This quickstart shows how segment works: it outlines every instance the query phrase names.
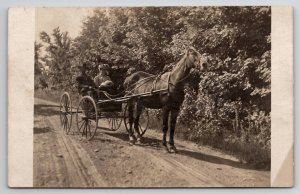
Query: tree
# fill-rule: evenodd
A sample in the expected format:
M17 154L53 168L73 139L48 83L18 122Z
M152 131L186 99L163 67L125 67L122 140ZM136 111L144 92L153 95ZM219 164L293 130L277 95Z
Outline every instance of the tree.
M45 47L46 54L44 58L48 67L49 65L49 75L51 84L60 88L66 88L71 85L72 77L71 65L71 61L74 57L72 50L72 41L67 32L61 32L58 26L57 28L53 29L52 38L45 32L41 32L40 37L46 48Z
M41 68L42 68L42 64L40 60L41 60L40 51L41 53L42 44L35 42L34 43L34 74L36 75L40 75L42 73Z
M43 89L41 90L48 88L48 84L46 80L47 80L47 75L41 61L44 61L44 59L41 55L41 49L43 46L42 44L35 42L34 45L34 82L34 86L35 90L39 89Z

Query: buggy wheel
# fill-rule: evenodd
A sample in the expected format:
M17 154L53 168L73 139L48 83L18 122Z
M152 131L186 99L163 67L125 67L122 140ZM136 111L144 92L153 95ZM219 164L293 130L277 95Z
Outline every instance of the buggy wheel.
M118 114L116 113L117 114L113 114L111 118L107 118L110 128L112 131L115 131L119 129L122 123L122 118L118 117Z
M147 109L144 109L141 114L140 116L139 123L139 131L141 136L143 136L146 132L149 126L149 114ZM125 128L129 134L129 121L128 106L126 103L124 110L123 116ZM135 132L135 130L132 131Z
M89 140L92 140L96 133L98 124L98 112L97 107L94 100L89 96L85 96L83 97L82 97L77 108L76 115L76 120L78 132L84 137Z
M61 95L60 104L60 120L62 128L65 132L67 135L70 131L72 122L72 104L70 96L67 92L64 92L62 96Z

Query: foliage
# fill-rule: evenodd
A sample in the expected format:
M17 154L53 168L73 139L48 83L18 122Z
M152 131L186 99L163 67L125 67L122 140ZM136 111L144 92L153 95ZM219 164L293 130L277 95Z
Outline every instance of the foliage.
M67 32L61 32L58 27L53 30L52 34L52 38L45 32L40 33L40 38L44 44L46 53L46 55L41 59L45 61L45 65L49 67L49 71L47 77L49 79L48 82L54 87L62 88L66 88L70 86L70 81L72 78L71 61L74 57L72 50L72 41Z
M193 71L190 80L185 89L186 96L178 119L179 125L185 126L185 137L191 140L210 145L223 149L229 149L230 145L240 145L240 151L244 149L244 156L253 153L252 157L247 157L249 162L257 161L260 156L261 162L270 165L270 136L271 86L271 7L258 7L165 7L103 8L95 9L93 14L87 17L82 24L82 30L79 36L72 41L66 32L60 32L59 28L54 29L51 37L45 33L40 33L47 55L43 58L50 67L49 79L53 85L58 85L63 88L74 84L74 74L70 67L87 62L90 76L94 76L98 73L96 66L101 63L108 63L112 68L111 75L116 83L121 85L125 77L128 68L133 67L137 70L141 70L156 74L166 69L170 69L183 53L186 47L193 46L201 53L207 56L209 64L209 72L203 72ZM36 50L40 49L37 45Z

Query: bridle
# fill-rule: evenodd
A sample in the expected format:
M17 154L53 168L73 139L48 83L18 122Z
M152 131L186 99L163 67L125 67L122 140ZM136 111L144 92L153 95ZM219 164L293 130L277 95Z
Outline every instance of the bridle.
M169 85L171 85L175 87L176 85L177 84L184 81L190 77L190 73L189 72L186 76L179 80L175 83L171 83L170 79L170 75L169 73L168 80L168 92L169 90ZM196 59L192 62L195 63ZM187 60L186 58L185 60ZM191 68L190 66L189 68ZM186 61L185 62L186 64Z

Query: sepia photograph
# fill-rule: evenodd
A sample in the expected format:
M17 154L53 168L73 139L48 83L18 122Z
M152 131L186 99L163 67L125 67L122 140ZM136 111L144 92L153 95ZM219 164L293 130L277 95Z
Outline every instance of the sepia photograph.
M183 188L206 187L271 187L271 180L271 14L271 6L190 6L188 7L113 7L73 8L41 7L35 9L34 67L33 166L33 187L60 188Z

